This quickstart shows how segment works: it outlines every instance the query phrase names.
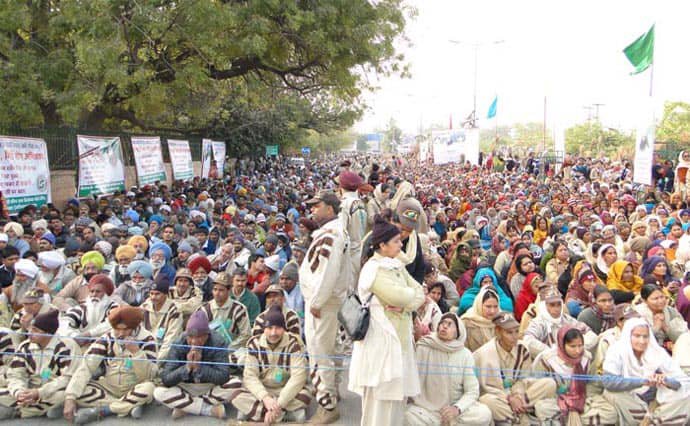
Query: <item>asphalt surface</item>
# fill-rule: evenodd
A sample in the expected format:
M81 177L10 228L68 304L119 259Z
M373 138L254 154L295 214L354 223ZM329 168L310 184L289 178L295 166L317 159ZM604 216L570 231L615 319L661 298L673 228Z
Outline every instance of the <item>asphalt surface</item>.
M230 404L226 404L227 420L222 420L206 417L193 416L189 415L173 421L170 417L171 410L154 402L145 408L143 417L138 420L127 417L122 418L108 417L92 425L107 426L143 425L150 426L169 426L178 425L182 426L237 425L253 425L257 423L235 421L237 411ZM342 398L338 407L342 418L335 425L360 425L361 410L360 399L358 395L348 392L344 382L340 388ZM54 420L43 418L18 419L2 421L3 426L47 425L64 425L68 423L64 420ZM313 400L308 414L311 415L315 410L315 403ZM346 371L343 378L347 377Z

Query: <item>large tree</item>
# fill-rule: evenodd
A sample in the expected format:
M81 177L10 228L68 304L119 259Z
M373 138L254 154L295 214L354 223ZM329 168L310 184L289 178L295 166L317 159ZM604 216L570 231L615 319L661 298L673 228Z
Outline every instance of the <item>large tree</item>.
M369 73L405 73L401 56L396 53L393 42L402 34L408 12L402 0L293 0L219 1L197 0L4 0L0 15L0 125L72 125L97 129L121 129L205 131L219 123L236 109L260 114L289 105L308 110L297 126L316 129L347 126L361 114L360 93L369 87L365 75ZM277 98L279 106L270 105Z
M663 116L658 125L656 133L656 138L658 141L665 142L669 144L686 144L690 142L690 103L675 101L668 101L664 103L664 111Z

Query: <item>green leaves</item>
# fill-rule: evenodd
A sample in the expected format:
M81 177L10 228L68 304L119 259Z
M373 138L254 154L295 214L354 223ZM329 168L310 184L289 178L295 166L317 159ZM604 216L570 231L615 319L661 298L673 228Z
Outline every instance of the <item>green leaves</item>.
M349 126L362 112L360 92L367 88L361 70L383 73L405 72L404 60L395 53L394 42L403 33L406 17L412 14L400 0L379 0L374 7L368 0L272 0L213 2L202 0L137 0L85 0L37 1L4 0L0 16L0 78L7 83L0 86L0 125L70 125L109 130L166 129L242 136L248 144L267 139L296 143L289 138L307 138L306 129L329 132ZM255 121L270 120L273 128L257 127Z

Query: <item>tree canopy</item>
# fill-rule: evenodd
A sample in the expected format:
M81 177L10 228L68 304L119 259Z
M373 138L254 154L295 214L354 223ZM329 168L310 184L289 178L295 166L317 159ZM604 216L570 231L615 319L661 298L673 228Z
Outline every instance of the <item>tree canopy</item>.
M361 92L371 88L366 73L407 73L402 59L393 44L403 34L406 18L414 12L400 0L298 0L292 1L270 0L251 1L159 0L5 0L0 11L0 104L0 125L45 126L71 125L93 129L158 130L209 132L218 137L243 135L246 140L280 136L287 139L310 130L329 132L349 126L362 114Z

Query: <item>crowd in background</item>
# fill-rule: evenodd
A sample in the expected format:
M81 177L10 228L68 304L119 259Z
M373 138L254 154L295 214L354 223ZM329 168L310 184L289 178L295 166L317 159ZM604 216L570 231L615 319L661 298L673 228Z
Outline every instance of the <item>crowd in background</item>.
M338 423L341 382L362 398L362 425L491 424L687 424L690 362L690 201L690 153L682 152L676 162L659 162L652 171L654 186L634 185L629 163L569 156L563 164L541 164L533 154L521 159L494 153L481 156L481 164L426 165L400 157L327 156L299 163L285 158L240 159L219 179L148 185L93 199L70 199L65 208L29 206L3 221L0 236L0 418L47 416L85 424L111 415L139 417L154 400L170 408L173 419L195 414L224 419L232 406L239 421ZM354 293L370 310L367 335L353 342L337 318L345 299Z

